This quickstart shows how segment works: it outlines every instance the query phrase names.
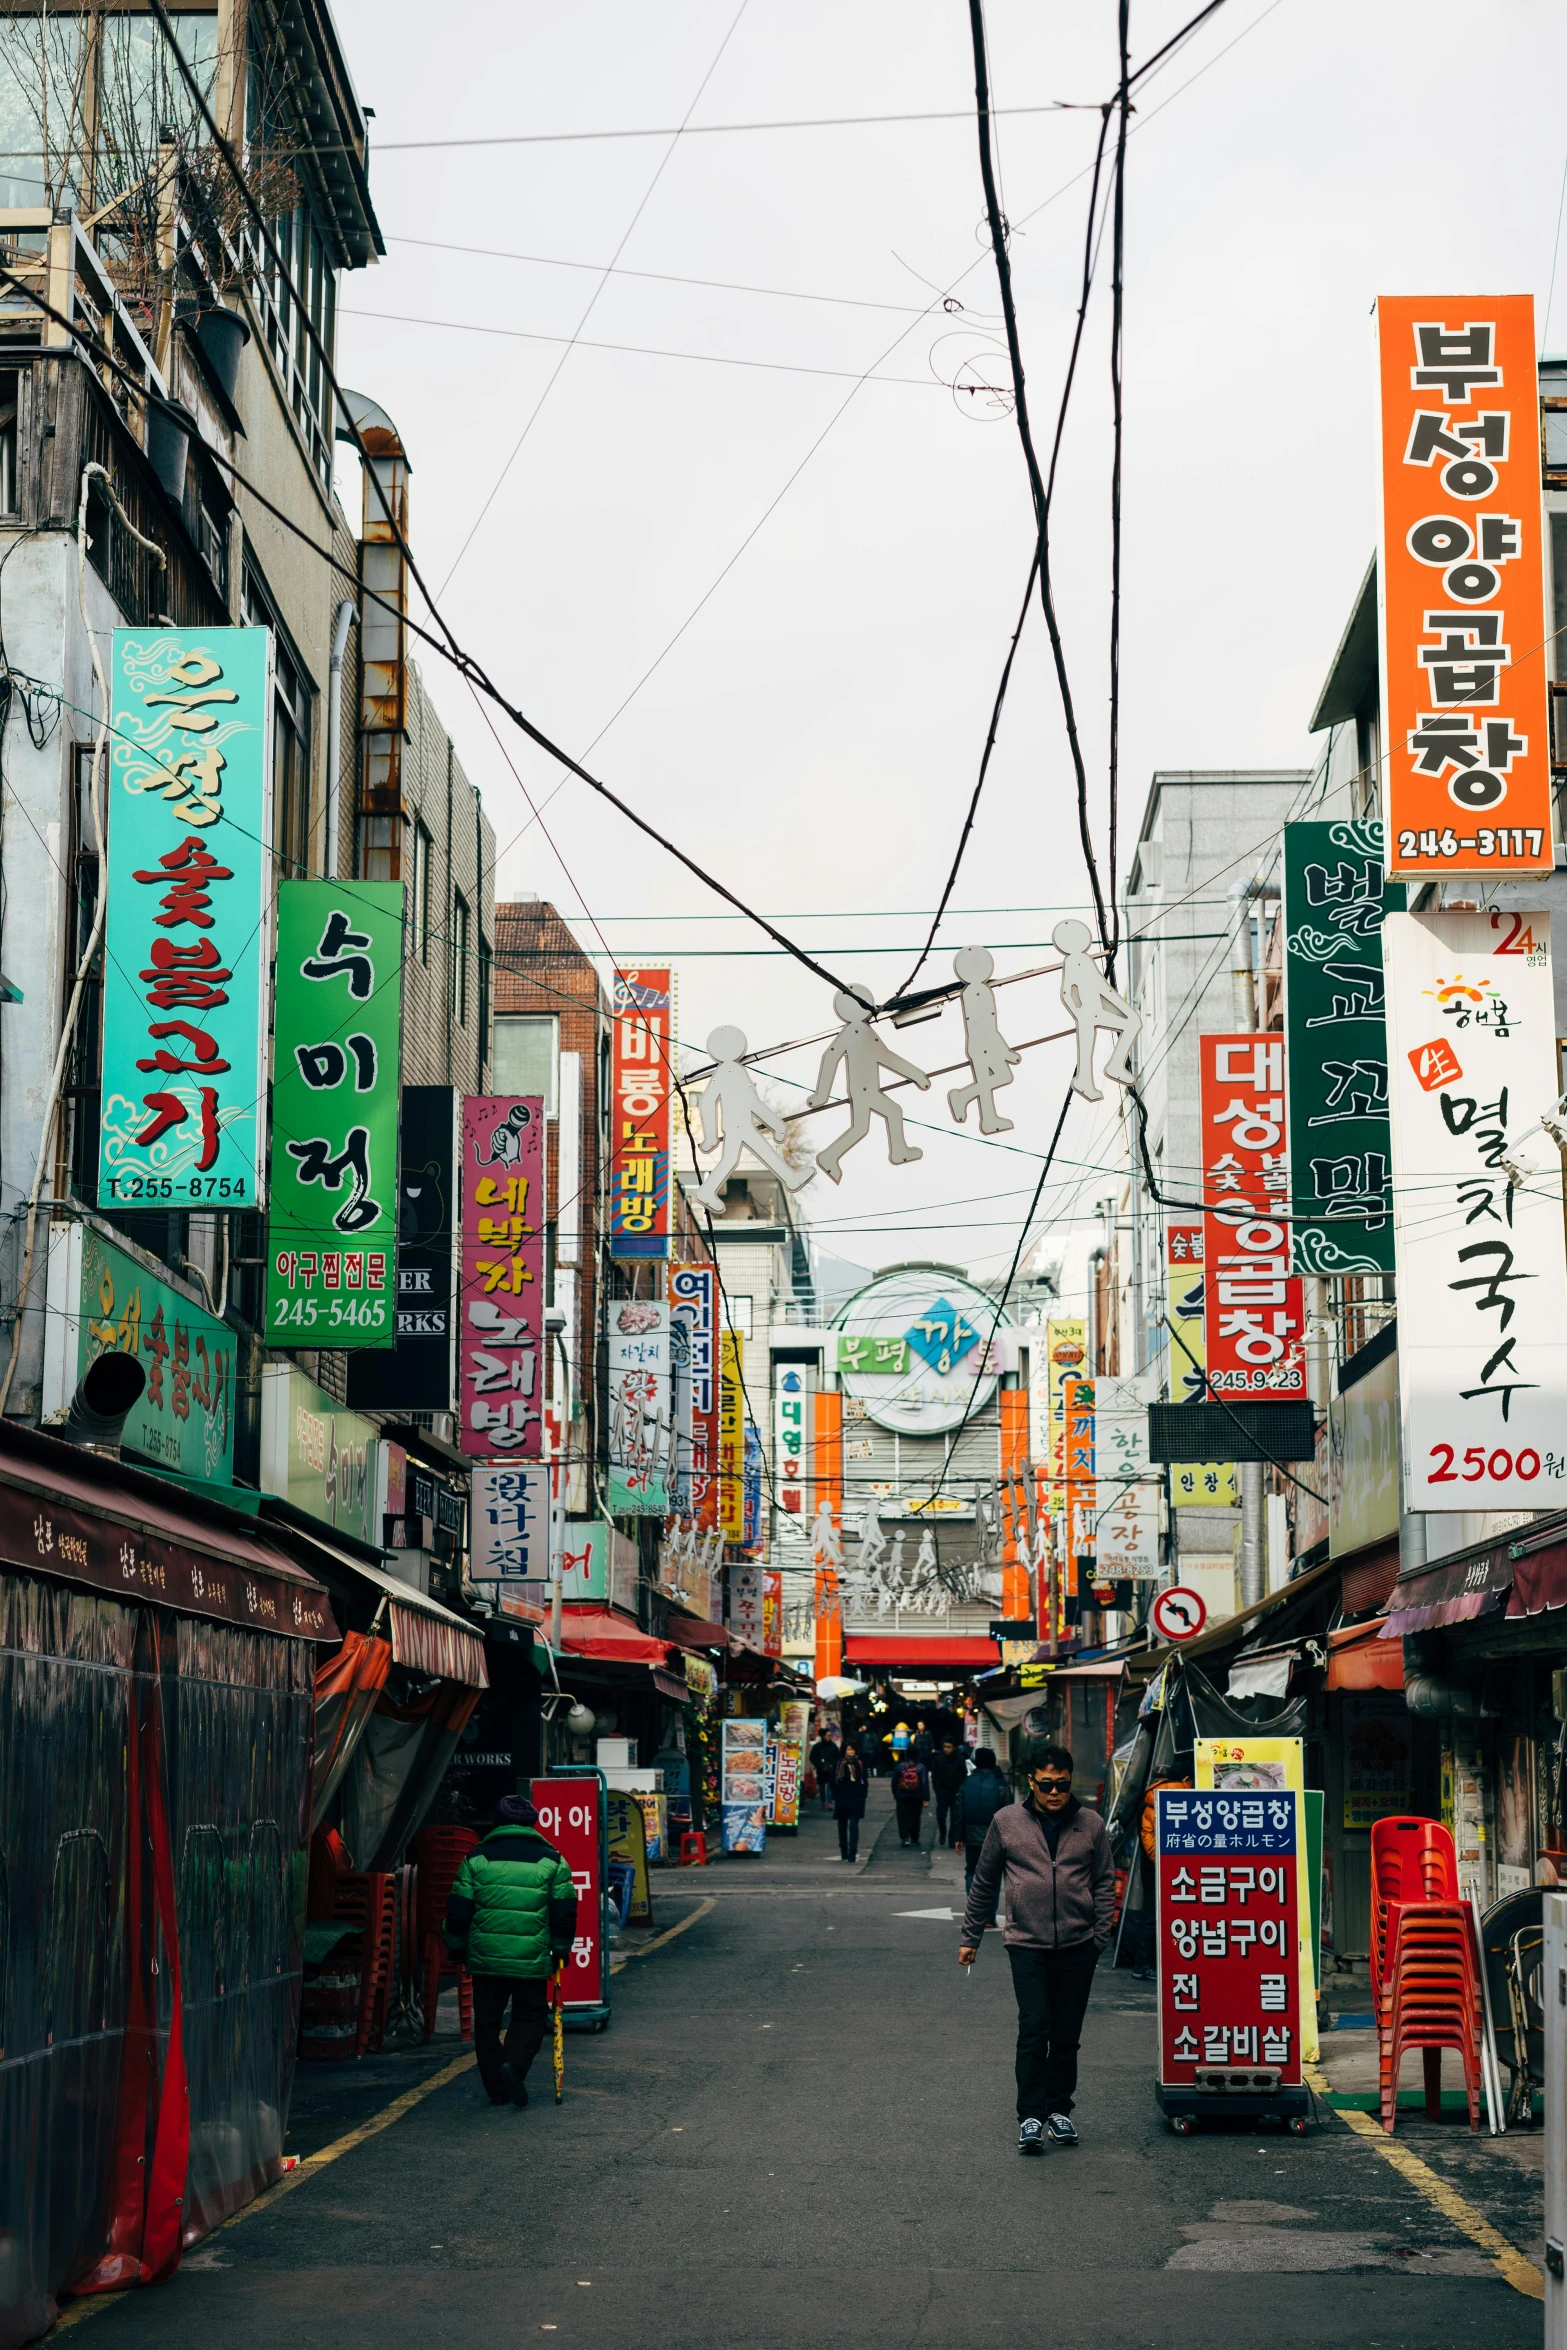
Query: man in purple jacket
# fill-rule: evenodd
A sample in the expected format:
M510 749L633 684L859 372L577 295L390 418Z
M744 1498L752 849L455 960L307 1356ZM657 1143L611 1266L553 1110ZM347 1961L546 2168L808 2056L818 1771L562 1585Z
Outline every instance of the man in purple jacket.
M1039 2155L1047 2137L1060 2146L1080 2143L1072 2119L1079 2041L1097 1959L1112 1937L1115 1894L1114 1863L1103 1819L1072 1797L1072 1753L1059 1745L1037 1748L1029 1766L1027 1798L996 1811L974 1872L962 1926L959 1964L972 1966L1005 1877L1007 1918L1005 1940L1019 2013L1016 2070L1020 2154Z

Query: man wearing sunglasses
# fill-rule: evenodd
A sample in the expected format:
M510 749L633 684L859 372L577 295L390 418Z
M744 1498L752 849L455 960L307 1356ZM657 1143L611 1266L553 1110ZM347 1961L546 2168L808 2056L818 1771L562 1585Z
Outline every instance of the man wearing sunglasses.
M1044 1744L1031 1754L1026 1797L995 1812L973 1876L962 1926L959 1964L972 1965L1005 1879L1007 1918L1005 1940L1019 2013L1016 2064L1019 2153L1040 2155L1047 2140L1074 2147L1080 2139L1072 2119L1080 2035L1098 1957L1111 1939L1116 1871L1101 1815L1081 1805L1072 1794L1073 1757L1065 1747Z

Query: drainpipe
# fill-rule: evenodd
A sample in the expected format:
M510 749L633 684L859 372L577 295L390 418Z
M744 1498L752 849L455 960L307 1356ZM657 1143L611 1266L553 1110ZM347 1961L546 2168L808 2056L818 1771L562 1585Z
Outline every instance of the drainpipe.
M345 598L336 607L329 661L329 684L326 821L322 874L328 880L339 878L340 804L342 724L341 698L342 672L349 629L358 614L353 601Z

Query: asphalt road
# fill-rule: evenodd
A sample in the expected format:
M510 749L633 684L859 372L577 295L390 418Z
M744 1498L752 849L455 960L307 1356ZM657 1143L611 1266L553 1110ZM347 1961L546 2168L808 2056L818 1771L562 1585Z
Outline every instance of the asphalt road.
M658 1883L659 1929L715 1899L690 1929L616 1975L611 2028L569 2038L567 2102L554 2109L542 2058L527 2112L489 2108L469 2070L301 2185L210 2238L168 2286L78 2307L93 2350L402 2350L471 2350L546 2338L584 2350L899 2350L1013 2340L1121 2350L1320 2350L1537 2348L1542 2313L1412 2184L1335 2119L1301 2140L1239 2128L1176 2140L1154 2109L1152 1994L1123 1974L1100 1973L1085 2035L1079 2148L1024 2162L1014 2152L1011 1985L997 1940L987 1944L971 1985L955 1966L956 1924L902 1912L962 1905L946 1860L903 1853L883 1834L870 1866L852 1874L837 1862L830 1824L810 1819L799 1841L765 1860ZM460 2053L439 2040L427 2054L305 2072L290 2141L309 2153Z

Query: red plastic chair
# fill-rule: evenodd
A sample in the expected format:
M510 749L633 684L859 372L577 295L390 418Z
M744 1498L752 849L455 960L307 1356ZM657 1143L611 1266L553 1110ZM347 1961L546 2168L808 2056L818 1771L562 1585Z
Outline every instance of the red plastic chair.
M1373 1997L1380 1997L1383 1982L1388 1911L1393 1903L1413 1901L1456 1900L1459 1895L1455 1851L1450 1831L1440 1822L1401 1814L1377 1822L1372 1826L1371 1970Z
M447 1950L441 1933L452 1888L462 1861L481 1841L473 1830L455 1827L424 1829L415 1840L416 1878L416 1935L422 1982L425 2043L433 2039L442 1980L455 1979L458 1992L460 2034L463 2041L472 2040L472 1980L466 1967Z
M1417 2048L1423 2053L1427 2113L1440 2116L1441 2053L1446 2048L1457 2050L1462 2063L1471 2129L1479 2127L1481 1989L1470 1905L1454 1900L1394 1901L1388 1905L1385 1922L1383 1981L1378 2004L1381 2125L1390 2132L1395 2128L1399 2079L1405 2054Z

